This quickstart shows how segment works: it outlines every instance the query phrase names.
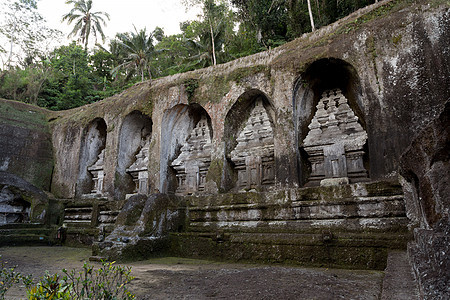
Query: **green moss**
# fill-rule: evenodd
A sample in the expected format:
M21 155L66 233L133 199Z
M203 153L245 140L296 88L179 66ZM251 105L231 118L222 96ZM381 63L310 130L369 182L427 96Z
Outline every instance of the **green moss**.
M48 128L46 115L44 114L44 110L34 106L19 102L7 100L0 100L0 123L10 124L14 126L23 128L28 129L41 131L48 132Z
M222 173L223 171L223 160L217 159L213 159L215 160L212 160L206 177L206 181L213 181L218 185L216 186L220 186Z
M198 81L199 86L192 100L200 104L204 104L208 102L219 103L230 90L234 81L237 85L244 85L249 78L259 73L263 73L270 81L270 67L265 65L255 65L255 66L240 68L236 69L229 73L218 76L208 76L207 78L203 78Z
M188 97L188 102L190 103L193 97L195 92L199 85L199 83L198 79L193 78L189 78L184 81L183 84Z
M402 34L401 34L394 36L392 39L393 44L397 47L400 42L401 42L402 38Z

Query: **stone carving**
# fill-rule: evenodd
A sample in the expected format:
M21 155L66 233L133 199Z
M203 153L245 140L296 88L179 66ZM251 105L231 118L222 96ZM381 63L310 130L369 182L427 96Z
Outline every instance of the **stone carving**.
M91 189L91 194L99 195L103 195L103 189L104 169L104 157L105 149L103 149L98 156L98 158L96 162L92 165L87 168L90 173L91 173L93 182L94 182L94 186L92 190Z
M367 172L364 167L363 162L363 147L367 140L367 134L358 121L358 117L354 113L348 104L347 100L340 89L332 89L324 92L317 106L317 110L309 126L310 131L304 140L302 146L309 156L309 160L311 164L312 170L308 185L328 185L347 184L351 182L364 181L367 177Z
M240 132L237 140L238 144L231 153L231 159L238 173L238 178L237 185L238 189L250 189L273 184L275 176L274 167L274 142L272 125L266 110L263 105L262 101L260 98L255 101L255 105L246 124L244 129Z
M205 190L206 175L211 162L211 147L212 147L210 131L206 117L202 116L200 120L192 131L184 145L182 146L180 155L173 161L171 165L176 171L178 186L176 190L176 194L185 195Z
M139 152L137 153L135 162L128 168L126 170L132 177L135 184L135 188L133 192L135 195L136 193L143 194L148 194L149 190L149 178L148 174L149 152L149 139L146 139L145 143L141 148Z

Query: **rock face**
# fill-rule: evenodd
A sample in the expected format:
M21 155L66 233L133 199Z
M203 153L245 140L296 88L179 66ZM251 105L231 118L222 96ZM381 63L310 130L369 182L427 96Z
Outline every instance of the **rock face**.
M415 221L414 240L409 246L409 251L415 271L420 282L422 296L426 299L445 299L450 297L450 291L448 287L450 280L450 190L449 186L450 174L450 164L449 160L450 150L450 102L447 102L446 107L439 117L424 128L402 156L401 165L401 173L405 178L405 200L411 219Z
M238 174L237 189L261 189L262 186L269 186L274 184L275 177L274 164L274 141L272 125L269 118L266 110L261 99L257 99L243 130L239 134L237 140L238 144L231 153L231 159L234 164Z
M211 135L207 120L205 116L203 116L192 131L188 139L181 149L180 155L172 162L171 166L176 170L177 174L176 174L178 185L176 190L176 194L183 195L191 194L205 190L206 175L211 162L211 149L212 145L211 140Z
M0 171L8 172L17 175L37 187L49 191L53 166L53 155L50 129L46 120L45 110L40 109L21 103L10 101L0 99Z
M0 171L0 225L12 223L39 223L43 224L46 222L48 206L49 201L47 195L38 188L30 183L15 175L10 173Z
M363 157L364 153L363 148L367 140L367 134L363 129L354 113L349 106L346 98L340 89L329 90L324 92L317 106L317 110L309 126L310 131L303 142L303 148L308 153L310 162L312 166L312 170L309 181L310 185L322 185L345 184L366 180L368 176L363 164Z
M177 231L182 224L183 216L179 211L179 204L175 199L163 194L154 194L149 196L137 195L130 197L125 204L117 217L114 230L106 238L95 245L93 251L93 255L99 255L111 259L134 260L147 257L153 253L160 253L166 251L169 247L169 232Z

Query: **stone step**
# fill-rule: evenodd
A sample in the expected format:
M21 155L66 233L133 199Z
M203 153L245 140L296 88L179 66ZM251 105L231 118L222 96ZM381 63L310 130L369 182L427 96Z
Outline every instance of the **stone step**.
M340 232L344 231L353 232L396 232L403 233L408 232L408 219L405 217L389 217L385 218L379 217L377 218L346 218L324 219L298 220L251 220L209 221L195 222L191 221L187 230L189 232L215 232L219 230L225 231L248 232L285 232L308 233L320 232L324 230L336 231Z
M385 276L383 282L381 300L399 300L408 299L412 300L416 299L420 299L418 285L412 268L409 262L408 256L406 251L392 251L388 253L387 266L385 270Z

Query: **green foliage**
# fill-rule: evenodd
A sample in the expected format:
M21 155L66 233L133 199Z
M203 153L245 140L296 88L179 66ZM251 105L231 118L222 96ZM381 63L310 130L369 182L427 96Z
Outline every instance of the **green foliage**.
M37 20L42 17L35 14L37 0L7 0L8 13L0 25L0 35L6 36L13 45L21 45L22 51L27 55L18 60L16 65L9 64L7 68L0 71L0 97L26 102L55 110L69 109L97 101L113 95L140 81L198 69L225 62L278 46L311 30L307 2L303 0L230 0L234 7L233 11L226 0L185 0L202 7L202 13L197 20L180 22L181 34L166 36L159 26L149 33L145 28L138 31L117 34L106 49L100 46L91 53L86 51L90 33L104 37L101 27L105 24L106 12L92 12L92 0L69 0L65 2L73 5L72 10L64 16L64 20L75 23L72 33L79 34L81 40L84 44L84 49L75 42L67 46L61 46L48 53L39 50L36 45L41 38L52 36L46 30L43 36L27 29L30 20ZM357 9L373 2L375 0L317 0L311 2L314 19L317 27L329 24ZM345 33L352 30L375 15L382 15L397 1L393 1L346 25L339 33ZM0 46L0 54L7 57L18 56L9 50L10 45ZM221 83L216 92L220 97L227 85ZM397 45L402 38L395 37L392 42ZM8 17L13 15L22 16L22 19L12 19Z
M31 286L32 282L33 281L29 281L27 287L27 298L31 300L37 300L46 299L50 300L55 299L68 300L72 299L70 291L71 286L64 281L57 273L52 275L47 272L46 273L35 286Z
M128 290L127 285L135 278L131 276L131 267L127 267L114 265L114 262L102 262L102 266L98 269L95 270L92 266L87 263L83 264L83 270L77 273L73 270L71 271L63 270L65 275L64 280L70 287L69 291L72 299L133 299L136 297Z
M190 101L199 85L198 80L196 79L191 78L184 81L183 84L185 88L186 92L188 96L188 101Z
M16 272L15 271L15 267L7 267L6 265L7 263L2 261L0 264L0 299L5 299L5 295L7 291L13 284L18 283L21 277L20 273Z
M126 80L137 74L143 82L146 78L152 79L150 64L151 59L156 52L153 43L153 37L151 33L147 33L146 28L139 30L139 32L135 27L135 32L117 34L116 39L116 44L120 47L123 56L121 64L114 68L113 72L116 77L121 70L126 72Z
M27 296L29 300L48 299L91 299L104 300L127 299L135 299L135 296L128 290L127 285L135 278L130 275L132 269L128 267L114 265L114 262L102 262L102 266L96 269L88 263L84 263L82 270L78 272L74 270L70 271L63 269L64 275L46 273L34 286L30 277L24 278L24 283L27 288Z
M43 106L57 110L67 109L83 105L89 103L89 97L92 93L93 87L91 74L92 72L87 53L82 47L77 45L74 42L67 46L62 46L54 50L51 56L50 61L52 69L52 73L43 91L46 99L46 103L39 103Z

